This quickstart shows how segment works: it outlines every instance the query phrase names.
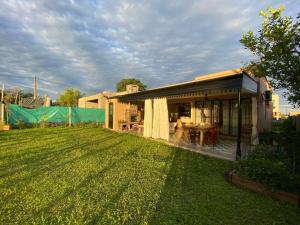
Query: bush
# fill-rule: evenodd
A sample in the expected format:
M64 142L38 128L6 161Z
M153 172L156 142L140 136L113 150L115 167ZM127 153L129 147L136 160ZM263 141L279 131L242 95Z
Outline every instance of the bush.
M292 119L290 118L280 122L273 124L273 131L264 131L259 134L259 144L264 145L274 146L274 149L276 145L277 150L281 150L281 154L279 151L272 152L268 151L263 153L264 157L265 155L270 153L269 158L275 158L277 161L279 156L284 156L282 153L284 153L285 162L293 173L298 173L300 176L300 147L299 149L300 143L300 132L296 130L296 126ZM280 153L279 155L275 154Z
M290 160L286 151L282 149L269 145L264 144L257 146L254 152L248 156L248 159L237 163L236 170L240 176L248 178L264 184L274 190L282 190L290 192L297 192L299 189L299 184L298 177L293 172L290 166Z
M261 144L268 145L272 145L275 139L276 142L278 134L275 133L271 131L265 130L259 133L259 143Z
M273 190L282 190L295 193L299 190L299 179L296 175L292 174L285 164L280 161L273 161L262 159L248 159L250 160L240 161L237 166L236 169L238 175L254 180L263 184L267 186Z
M282 148L278 148L273 146L262 144L256 146L255 151L252 152L248 157L249 160L254 160L258 159L263 160L277 161L281 161L285 163L287 166L289 163L289 161L287 153Z
M25 123L22 119L18 119L17 121L16 119L16 124L19 129L22 129L26 128L26 124Z

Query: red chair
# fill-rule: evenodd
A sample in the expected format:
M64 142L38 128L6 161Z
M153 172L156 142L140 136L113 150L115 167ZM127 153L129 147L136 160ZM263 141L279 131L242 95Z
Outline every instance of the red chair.
M217 143L217 129L214 127L210 128L209 128L207 132L205 132L204 139L204 144L212 144L214 147Z

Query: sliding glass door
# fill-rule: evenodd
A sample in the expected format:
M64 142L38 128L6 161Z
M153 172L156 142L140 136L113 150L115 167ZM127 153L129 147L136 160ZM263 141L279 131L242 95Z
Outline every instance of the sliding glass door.
M209 124L218 128L220 134L235 136L237 135L238 119L238 104L237 100L233 99L227 100L212 100L200 101L196 102L196 124ZM242 99L241 105L242 115L242 126L247 125L251 125L251 99Z

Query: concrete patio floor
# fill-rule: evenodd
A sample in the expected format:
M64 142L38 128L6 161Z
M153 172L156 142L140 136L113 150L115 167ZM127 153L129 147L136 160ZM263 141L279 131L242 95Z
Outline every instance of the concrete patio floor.
M152 139L155 140L160 141L170 145L179 147L184 149L213 157L234 161L236 158L236 148L237 144L235 138L223 136L219 136L216 145L205 145L201 147L198 143L188 143L182 139L177 146L176 141L175 134L170 133L170 136L169 141L162 140L158 139ZM123 132L127 132L142 137L143 135L141 131L136 131L130 130L132 131L121 131Z

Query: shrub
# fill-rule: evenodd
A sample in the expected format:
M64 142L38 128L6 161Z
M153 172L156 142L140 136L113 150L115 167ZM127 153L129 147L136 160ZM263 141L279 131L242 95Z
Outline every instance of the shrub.
M248 159L250 160L240 161L237 165L236 170L238 175L254 180L263 184L269 187L273 190L282 190L296 193L299 189L299 179L296 175L292 174L285 164L280 161L274 161L262 159Z
M261 144L268 145L272 145L274 140L276 140L277 136L277 134L271 131L265 130L259 133L259 143Z
M21 119L17 119L19 120L16 120L16 124L19 129L24 129L26 126L25 122Z
M255 149L248 157L248 159L253 160L258 159L262 160L281 161L285 163L287 165L289 162L287 154L282 148L278 148L273 146L262 144L261 145L257 145Z
M263 144L257 146L253 152L249 155L247 160L241 161L237 163L236 169L237 173L242 176L256 181L264 184L274 190L282 190L290 192L297 192L299 189L299 177L292 172L290 160L288 152L281 148L277 148L270 145Z

